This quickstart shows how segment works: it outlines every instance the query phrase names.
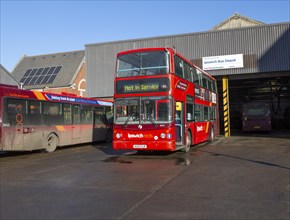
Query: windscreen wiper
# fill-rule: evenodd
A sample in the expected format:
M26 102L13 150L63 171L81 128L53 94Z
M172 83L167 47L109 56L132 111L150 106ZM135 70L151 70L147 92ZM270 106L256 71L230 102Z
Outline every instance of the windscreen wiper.
M128 117L123 125L123 127L126 127L130 119L131 116L132 118L132 115L128 115Z

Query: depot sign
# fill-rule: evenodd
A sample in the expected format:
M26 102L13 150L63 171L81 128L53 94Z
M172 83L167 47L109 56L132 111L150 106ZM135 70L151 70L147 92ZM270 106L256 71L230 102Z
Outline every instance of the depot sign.
M203 57L202 60L203 66L203 70L209 70L224 69L239 68L243 68L244 66L243 58L243 54L235 54L231 55L216 56L208 57Z

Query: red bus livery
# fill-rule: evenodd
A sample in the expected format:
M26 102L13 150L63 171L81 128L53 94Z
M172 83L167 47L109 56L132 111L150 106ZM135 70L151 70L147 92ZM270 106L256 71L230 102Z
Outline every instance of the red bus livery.
M39 149L43 149L48 152L53 152L58 146L62 146L99 141L112 141L113 106L113 102L79 97L67 94L57 94L34 91L24 90L11 86L0 84L0 151L30 151Z
M218 113L218 100L216 80L182 56L177 53L173 48L145 48L117 53L114 95L114 121L113 148L117 150L158 150L173 151L178 150L189 151L191 145L197 144L212 139L219 134Z

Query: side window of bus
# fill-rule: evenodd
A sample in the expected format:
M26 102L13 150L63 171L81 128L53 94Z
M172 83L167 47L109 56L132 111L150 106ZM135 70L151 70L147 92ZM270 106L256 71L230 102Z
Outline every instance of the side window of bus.
M217 90L216 87L217 89L216 85L216 81L212 81L212 91L215 93L217 93Z
M197 78L196 78L194 82L201 86L203 86L202 77L203 74L202 73L200 70L196 69Z
M108 124L112 124L113 122L113 108L111 106L107 106L106 108L105 106L106 116L106 123Z
M213 91L213 87L214 81L211 79L209 79L209 90L212 91Z
M197 69L194 67L191 68L192 76L192 82L196 83L197 85L198 83L198 78Z
M209 121L209 107L205 106L204 107L204 121Z
M47 102L43 102L43 110L44 120L44 124L49 125L63 124L63 118L61 112L62 114L61 108L61 104L59 103Z
M28 123L31 125L41 125L42 123L41 107L41 103L40 101L30 100L29 99L28 106Z
M212 81L208 76L207 78L207 86L208 90L212 91Z
M64 102L63 106L63 110L64 124L69 125L67 124L72 124L72 113L71 104L65 104Z
M199 105L195 105L195 121L199 122L203 121L203 106Z
M26 124L26 100L16 99L7 99L7 103L6 107L7 107L6 111L7 115L7 120L3 120L11 125L23 124L22 125Z
M212 107L210 109L210 120L214 121L215 119L216 121L216 108Z
M183 65L184 63L184 78L187 80L191 82L193 81L192 78L192 69L190 65L188 63L184 62Z
M81 123L88 124L93 124L93 112L91 107L89 106L83 106L83 109L81 111Z
M106 117L104 109L104 107L100 106L99 106L95 108L95 118L94 120L95 124L105 124L106 122Z
M207 78L204 74L202 78L203 86L204 88L209 89L209 83L208 76Z
M176 55L175 54L174 58L175 74L178 76L183 78L183 60L179 57Z
M186 121L189 122L194 121L194 103L193 105L194 100L193 96L189 96L189 94L186 98L187 103L186 104Z

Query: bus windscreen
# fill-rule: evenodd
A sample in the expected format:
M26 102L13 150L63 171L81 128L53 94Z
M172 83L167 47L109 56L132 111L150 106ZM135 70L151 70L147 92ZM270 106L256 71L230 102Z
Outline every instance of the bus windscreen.
M133 53L121 55L117 58L117 77L142 76L161 74L165 74L169 72L169 60L168 55L166 51L152 51L150 52L143 52Z

